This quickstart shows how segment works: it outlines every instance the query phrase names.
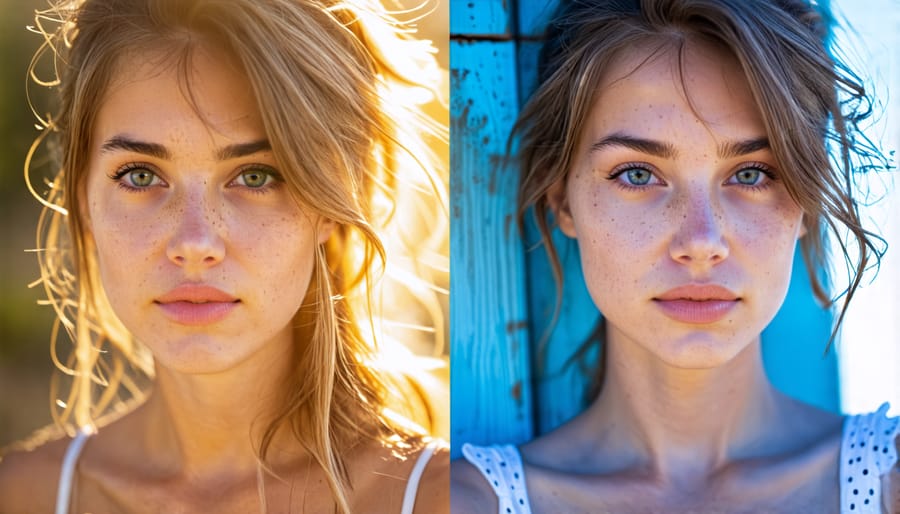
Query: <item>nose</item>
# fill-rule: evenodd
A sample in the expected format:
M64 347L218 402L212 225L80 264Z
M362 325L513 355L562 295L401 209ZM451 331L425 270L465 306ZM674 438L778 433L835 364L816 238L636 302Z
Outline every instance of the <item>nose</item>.
M202 198L198 195L192 195L185 199L181 209L175 210L175 229L167 245L167 256L169 260L179 266L193 270L200 270L215 266L225 258L225 244L222 234L224 222L221 217L220 208L214 205L214 201Z
M682 264L694 266L714 265L726 259L729 254L729 249L722 226L721 213L718 212L709 195L702 193L694 193L691 198L686 199L680 212L675 215L681 217L679 225L670 245L670 255L672 259Z

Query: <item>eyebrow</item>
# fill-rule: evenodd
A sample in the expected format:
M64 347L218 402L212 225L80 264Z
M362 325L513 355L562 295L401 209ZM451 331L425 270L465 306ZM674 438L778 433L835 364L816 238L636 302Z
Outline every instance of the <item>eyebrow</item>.
M165 160L171 159L169 153L163 145L134 140L122 135L117 135L104 142L101 147L101 152L105 152L125 151L143 154Z
M597 141L591 145L590 152L598 151L611 146L619 146L662 158L674 158L678 152L671 144L655 140L642 138L619 132L615 132ZM735 141L731 141L720 144L717 150L721 158L733 158L770 148L769 139L764 137Z
M251 155L259 152L272 150L269 140L260 140L247 143L239 143L226 146L217 151L216 156L218 160L227 160Z
M671 144L653 140L641 138L618 132L616 132L602 138L591 145L590 152L599 151L607 147L615 146L619 146L623 147L662 158L673 158L677 153Z
M718 149L719 155L724 158L728 158L737 157L770 148L769 140L765 137L759 138L728 142L721 144Z
M135 140L123 135L117 135L104 142L101 147L101 152L124 151L138 153L165 160L170 160L171 156L166 147L160 144ZM227 160L251 155L259 152L271 150L271 143L267 140L259 140L246 143L230 144L216 151L216 160Z

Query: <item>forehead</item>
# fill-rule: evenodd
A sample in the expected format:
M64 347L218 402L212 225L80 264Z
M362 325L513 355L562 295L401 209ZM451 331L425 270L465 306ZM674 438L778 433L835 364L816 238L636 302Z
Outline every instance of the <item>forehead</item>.
M595 90L590 125L628 126L636 124L646 125L672 119L689 120L693 118L709 128L729 132L735 130L757 132L764 131L761 116L745 75L737 60L729 53L710 43L688 40L681 46L670 44L644 44L622 51L612 59Z
M260 114L252 88L246 77L226 54L198 47L178 56L159 50L133 51L123 55L116 64L115 70L103 95L92 132L95 137L101 138L120 133L139 135L165 143L173 134L187 129L199 122L213 133L229 138L260 137L263 127Z

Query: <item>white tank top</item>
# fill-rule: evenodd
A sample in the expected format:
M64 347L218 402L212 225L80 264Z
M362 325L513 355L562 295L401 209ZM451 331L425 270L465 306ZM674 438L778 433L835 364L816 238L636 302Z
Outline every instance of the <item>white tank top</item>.
M844 421L840 454L840 492L841 514L881 514L881 476L889 472L897 460L895 440L900 432L900 418L888 418L886 414L889 407L886 402L874 413L849 416ZM512 445L476 446L464 443L462 450L464 457L479 470L495 492L499 501L498 514L531 514L531 510L524 475L524 469L518 449Z
M62 465L56 503L55 514L68 514L70 509L71 492L76 465L87 439L94 433L91 429L86 428L79 431L68 446ZM400 514L413 514L418 487L425 469L436 449L442 445L441 440L431 439L420 453L407 481Z

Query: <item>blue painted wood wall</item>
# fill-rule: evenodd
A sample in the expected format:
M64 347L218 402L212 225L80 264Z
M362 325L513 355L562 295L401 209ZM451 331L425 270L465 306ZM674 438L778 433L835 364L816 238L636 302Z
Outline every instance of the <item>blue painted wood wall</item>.
M561 314L551 334L545 338L556 300L555 285L535 228L528 222L521 232L515 220L518 173L503 163L507 137L521 105L534 87L541 32L556 3L536 0L451 0L451 305L451 439L454 457L463 443L522 442L554 428L584 408L586 390L597 355L596 351L573 363L572 354L593 329L599 315L584 287L576 243L558 232L555 237L563 262L565 279ZM798 252L788 298L776 318L763 334L763 358L772 383L788 394L835 411L839 411L836 352L824 353L833 315L816 305Z

